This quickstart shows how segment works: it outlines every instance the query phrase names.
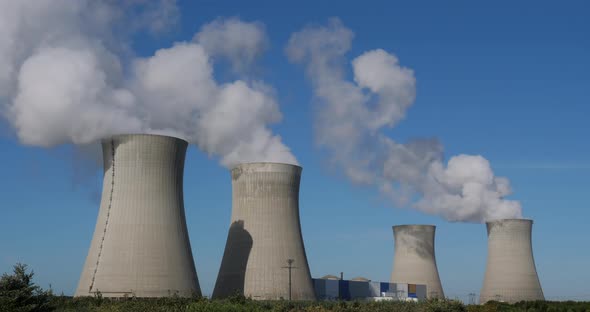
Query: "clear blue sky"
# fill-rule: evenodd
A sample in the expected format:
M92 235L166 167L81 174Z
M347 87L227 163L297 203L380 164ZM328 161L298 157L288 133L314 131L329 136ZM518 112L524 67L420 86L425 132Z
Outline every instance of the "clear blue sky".
M173 32L156 38L137 37L134 44L138 54L147 56L175 41L189 40L201 25L221 16L237 16L244 20L265 23L271 46L260 63L261 77L276 89L285 120L273 128L291 148L304 168L300 198L302 229L311 270L314 277L343 272L347 278L363 276L373 280L388 281L393 257L392 225L412 223L437 224L436 250L440 275L446 295L465 299L470 292L479 293L484 275L487 245L485 225L450 222L405 208L394 208L373 189L352 186L345 179L327 168L313 141L311 89L301 67L290 64L283 53L290 35L308 23L325 23L329 17L339 17L355 34L350 60L367 50L382 48L398 56L402 65L414 69L417 80L417 100L405 120L388 135L401 142L413 137L438 137L444 145L446 157L460 153L479 154L490 160L496 174L510 178L514 192L511 198L522 202L525 217L534 219L533 246L538 272L546 297L550 299L590 299L590 253L587 226L590 213L587 195L590 185L590 148L587 137L590 132L590 3L583 1L445 1L416 1L401 3L389 1L303 1L279 2L180 1L182 24ZM0 161L3 165L0 186L0 272L6 272L19 260L35 269L37 282L44 288L51 284L55 291L73 294L88 250L96 219L101 183L100 168L86 165L68 146L46 149L21 146L7 125L0 123ZM194 256L203 294L211 294L220 264L230 219L231 189L229 172L214 160L192 146L188 152L185 173L185 207Z

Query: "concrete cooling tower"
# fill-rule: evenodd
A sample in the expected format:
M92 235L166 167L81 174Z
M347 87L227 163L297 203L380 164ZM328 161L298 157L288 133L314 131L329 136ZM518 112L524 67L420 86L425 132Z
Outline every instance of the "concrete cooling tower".
M121 297L128 296L145 297L188 296L201 294L195 269L185 218L183 199L183 171L187 142L176 138L154 135L119 135L102 141L104 169L103 192L95 231L75 296L91 296L99 292L105 297Z
M308 265L301 232L299 213L299 189L302 167L293 165L274 163L249 163L236 166L231 170L232 184L232 212L230 228L220 270L213 293L213 298L222 298L237 294L242 294L257 300L275 300L280 298L298 300L315 300L313 285Z
M505 219L487 222L488 246L487 266L483 285L480 295L480 304L492 300L512 303L524 300L528 301L545 300L538 277L533 257L531 240L532 220L518 219Z
M435 226L429 225L400 225L398 226L393 226L394 242L395 243L393 269L391 279L391 283L416 284L426 285L427 298L445 298L436 263L434 242L435 234Z

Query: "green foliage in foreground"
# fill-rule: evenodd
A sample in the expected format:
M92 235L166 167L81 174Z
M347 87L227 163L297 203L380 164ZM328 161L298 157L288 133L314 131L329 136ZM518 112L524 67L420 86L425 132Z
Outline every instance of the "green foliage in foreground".
M56 311L71 312L75 311L100 312L123 311L200 312L210 311L214 312L263 311L271 311L292 312L296 311L317 312L331 311L340 312L357 312L372 311L381 312L390 311L413 312L444 312L448 311L469 312L500 312L525 311L529 312L536 311L562 311L566 312L590 311L590 302L522 302L514 304L491 302L484 305L465 305L459 301L449 300L433 300L415 303L409 302L384 301L380 302L348 302L344 301L328 302L299 302L277 301L256 301L242 297L235 297L224 300L211 300L204 298L170 298L148 299L131 298L120 300L113 300L102 298L74 298L62 296L50 296L48 304L41 310L18 310L22 311Z
M143 299L132 298L121 301L116 301L99 298L87 298L53 297L51 304L52 311L145 311L177 311L198 312L211 311L215 312L262 311L273 311L292 312L296 311L317 312L331 311L344 312L360 312L369 311L382 312L389 311L412 312L444 312L448 311L469 312L500 312L525 311L529 312L538 311L554 311L575 312L590 311L590 302L522 302L510 305L505 303L491 302L484 305L465 305L459 301L449 300L433 300L415 303L411 302L396 302L392 301L382 302L299 302L277 301L256 301L240 297L236 297L225 300L211 300L202 298L188 299L177 298Z
M360 312L365 311L405 311L409 312L420 311L428 312L461 311L467 311L464 305L457 301L431 301L418 303L406 302L309 302L267 301L255 301L241 297L236 297L225 300L212 300L200 298L192 299L173 298L151 299L129 299L121 301L115 301L98 298L68 298L64 297L54 300L55 311L140 311L174 311L201 312L210 311L214 312L261 311L305 311L309 312L340 311Z
M3 274L0 280L0 312L36 312L55 311L72 312L76 311L99 312L151 311L166 312L206 312L270 311L293 312L297 311L316 312L332 311L341 312L360 312L369 311L382 312L389 311L412 312L444 312L448 311L469 312L512 312L521 311L532 312L536 311L551 312L555 311L574 312L590 311L590 302L548 302L542 301L511 304L495 302L490 302L484 305L465 305L459 301L449 300L432 300L415 303L390 301L382 302L304 302L272 301L256 301L240 296L233 297L225 300L211 300L204 298L169 298L149 299L127 298L119 300L106 299L99 296L92 298L75 298L64 296L55 296L49 291L45 291L32 282L33 272L27 273L27 265L17 264L14 268L13 274Z
M0 278L0 312L11 311L19 312L36 311L50 311L49 300L52 295L50 291L45 291L33 283L34 272L27 273L27 265L18 263L13 267L13 274L4 273Z
M442 301L434 303L378 302L299 302L277 301L256 301L238 297L225 300L191 299L172 298L160 299L129 299L122 301L115 301L91 298L61 298L55 305L55 311L171 311L188 311L192 312L211 311L227 312L242 311L305 311L313 312L330 311L421 311L467 311L461 303L453 301Z

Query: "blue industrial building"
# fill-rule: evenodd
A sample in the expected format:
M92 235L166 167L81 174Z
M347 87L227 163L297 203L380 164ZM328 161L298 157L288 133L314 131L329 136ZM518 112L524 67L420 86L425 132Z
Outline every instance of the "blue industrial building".
M411 298L410 300L425 300L427 295L427 290L426 285L382 282L376 282L363 279L343 280L330 276L318 279L313 279L316 296L318 300L407 300Z

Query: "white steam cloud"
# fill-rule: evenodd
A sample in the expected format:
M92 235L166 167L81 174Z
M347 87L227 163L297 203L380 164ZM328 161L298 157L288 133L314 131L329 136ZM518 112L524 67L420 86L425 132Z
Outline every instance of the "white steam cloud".
M179 17L175 1L166 0L152 1L135 0L117 1L75 0L30 0L8 1L0 0L0 113L13 127L19 139L26 145L49 146L67 143L84 144L118 133L148 133L167 134L184 138L209 154L219 157L223 165L230 166L240 162L267 161L298 163L288 148L268 127L282 118L273 89L261 81L239 80L221 83L214 78L214 64L217 58L227 58L234 70L242 72L258 58L268 43L264 28L258 23L245 22L235 18L216 20L202 27L192 41L175 43L172 47L158 50L153 56L145 58L133 57L128 39L138 32L160 33L175 25Z
M480 222L502 218L521 218L520 202L503 199L511 193L509 181L505 178L495 176L488 161L481 156L461 155L451 157L445 165L443 158L443 148L438 141L431 139L417 139L405 144L397 143L385 135L384 130L391 128L404 118L407 110L415 102L415 78L412 70L401 66L396 56L380 49L366 52L352 60L353 82L346 78L345 55L351 47L354 34L337 19L331 19L327 26L309 26L291 36L286 51L291 61L305 65L307 74L313 86L317 111L315 125L317 143L327 151L333 164L338 168L353 182L375 186L398 206L410 204L415 208L430 214L438 215L450 221Z
M230 18L228 19L218 19L202 27L200 32L196 34L194 39L204 47L208 54L226 58L231 62L233 70L239 73L249 68L268 46L268 40L265 34L264 25L256 22L250 23L244 23L236 18Z

